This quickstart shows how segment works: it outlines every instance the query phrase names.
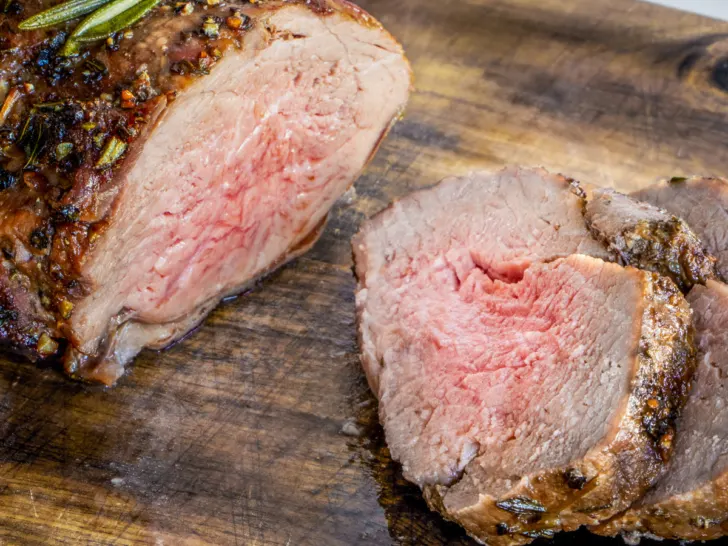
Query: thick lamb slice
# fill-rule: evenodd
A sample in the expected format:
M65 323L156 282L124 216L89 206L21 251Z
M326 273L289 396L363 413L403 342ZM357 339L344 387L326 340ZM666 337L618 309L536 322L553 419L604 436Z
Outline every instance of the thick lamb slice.
M696 177L687 179L683 178L675 178L630 194L635 198L662 208L683 219L700 237L708 251L717 258L717 271L722 280L728 280L728 181L721 179Z
M658 207L640 201L611 189L599 189L592 192L585 210L585 219L592 234L606 245L620 263L655 272L670 278L686 293L696 284L704 284L708 279L716 278L716 258L709 254L699 236L695 234L685 221Z
M74 72L53 89L46 73L30 73L38 102L59 101L57 109L30 108L35 100L21 101L9 119L21 127L25 116L35 116L49 127L61 126L64 137L83 152L70 167L58 161L57 144L51 140L36 159L48 179L31 193L26 182L7 189L2 235L18 225L18 209L39 203L20 238L13 232L8 236L15 267L30 280L24 285L51 315L47 329L24 347L8 334L11 346L37 357L52 353L57 341L66 338L65 367L72 376L111 384L123 373L125 364L144 347L163 348L197 325L223 297L241 292L255 280L309 248L320 233L330 208L355 180L405 106L411 83L410 68L398 43L371 17L348 2L337 0L272 1L200 8L189 16L158 8L135 28L134 37L120 42L118 51L94 44L88 54L108 68L94 88ZM127 144L125 155L110 167L109 154L82 139L101 125L111 134L99 140L106 151L114 138ZM80 96L107 89L111 103L81 101ZM20 33L19 52L44 36ZM66 190L43 189L68 175ZM55 38L45 36L52 60ZM18 314L12 295L3 302ZM0 174L15 176L9 163ZM86 63L71 69L92 71Z
M627 512L595 530L598 534L613 535L620 533L631 543L638 543L642 535L668 539L707 540L718 538L728 534L728 390L728 287L719 282L709 281L706 286L696 286L687 297L693 309L698 355L697 379L678 425L678 432L673 455L666 475L646 497Z
M589 236L582 218L583 197L573 193L569 180L540 171L512 169L494 175L483 173L444 181L433 189L412 194L369 221L353 242L358 280L357 305L363 367L380 404L380 416L393 457L402 463L405 476L422 488L430 506L464 527L475 538L493 545L525 544L535 538L605 520L628 507L657 480L670 453L674 417L684 401L693 363L689 306L669 279L588 256L606 257L606 252Z

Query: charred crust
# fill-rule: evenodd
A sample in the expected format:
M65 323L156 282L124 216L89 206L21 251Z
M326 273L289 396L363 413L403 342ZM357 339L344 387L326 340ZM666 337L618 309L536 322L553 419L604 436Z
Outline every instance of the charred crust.
M696 284L705 284L708 280L718 278L717 261L705 248L701 240L682 219L671 215L668 220L652 222L644 220L626 228L619 234L608 234L601 231L593 222L589 215L585 215L585 222L591 233L610 250L616 261L623 265L629 265L668 277L686 294Z
M691 380L697 365L697 357L693 339L692 314L688 304L674 283L668 279L655 274L649 274L647 280L648 305L645 310L639 356L641 364L635 387L636 403L632 410L645 436L661 459L666 462L671 455L676 422L687 400Z
M42 229L36 229L31 232L30 237L30 243L35 249L40 250L46 250L49 246L50 240L46 232Z

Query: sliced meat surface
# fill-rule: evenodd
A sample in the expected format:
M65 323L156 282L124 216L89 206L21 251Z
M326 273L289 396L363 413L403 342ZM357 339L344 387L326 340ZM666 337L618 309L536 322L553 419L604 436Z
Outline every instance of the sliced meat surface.
M461 525L475 538L496 545L518 544L604 520L624 510L658 479L671 450L674 416L683 403L693 365L689 307L673 282L657 275L603 261L607 253L588 233L582 218L583 196L569 180L539 170L511 169L495 174L483 173L447 180L432 189L412 194L369 221L353 242L358 280L357 305L363 367L380 404L380 416L393 457L402 463L405 476L422 488L430 506Z
M667 474L651 492L632 509L596 530L600 534L613 535L622 533L629 542L636 543L643 536L673 539L696 540L708 540L722 537L728 533L728 295L728 287L719 282L709 281L706 286L696 286L687 297L693 310L698 354L698 365L694 387L678 425L678 432L673 455Z
M687 179L683 178L675 178L633 193L633 197L662 208L683 219L702 240L708 252L717 258L717 272L723 280L728 280L728 182L722 179L696 178Z
M702 241L685 221L663 209L640 201L611 189L598 189L593 192L585 210L585 219L592 234L604 243L620 263L655 272L670 278L686 293L696 284L704 284L708 279L716 278L716 259L706 250Z
M133 37L108 45L104 41L84 46L78 57L60 57L64 28L27 32L17 30L19 21L55 3L51 0L25 1L22 12L5 16L0 34L0 88L2 149L14 152L0 160L0 238L10 277L23 277L23 291L0 278L0 304L7 316L0 340L35 359L63 351L66 371L79 378L112 383L124 372L124 365L144 347L161 348L186 334L223 298L241 291L255 280L309 248L319 234L330 208L355 180L405 106L411 83L410 69L399 44L370 16L343 0L241 2L237 6L184 4L185 13L162 5L134 27Z

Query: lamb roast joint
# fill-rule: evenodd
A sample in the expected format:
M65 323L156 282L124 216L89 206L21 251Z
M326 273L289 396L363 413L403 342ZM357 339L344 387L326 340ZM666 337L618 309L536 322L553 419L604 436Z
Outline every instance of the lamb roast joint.
M3 255L0 271L0 343L35 360L60 353L67 372L81 379L113 384L140 349L166 347L200 323L222 298L241 292L260 277L308 249L322 231L329 209L354 181L406 104L411 84L410 69L400 46L373 18L344 0L267 1L230 6L218 3L178 10L156 2L75 0L68 5L44 0L6 11L0 38L0 245Z

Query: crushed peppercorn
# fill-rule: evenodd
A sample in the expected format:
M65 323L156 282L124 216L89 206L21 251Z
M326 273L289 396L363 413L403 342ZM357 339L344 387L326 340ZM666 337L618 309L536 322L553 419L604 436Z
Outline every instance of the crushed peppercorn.
M0 191L8 189L16 184L18 179L17 175L4 169L0 168Z
M31 232L30 239L30 243L35 249L40 250L44 250L48 248L50 241L48 235L41 229L36 229Z

